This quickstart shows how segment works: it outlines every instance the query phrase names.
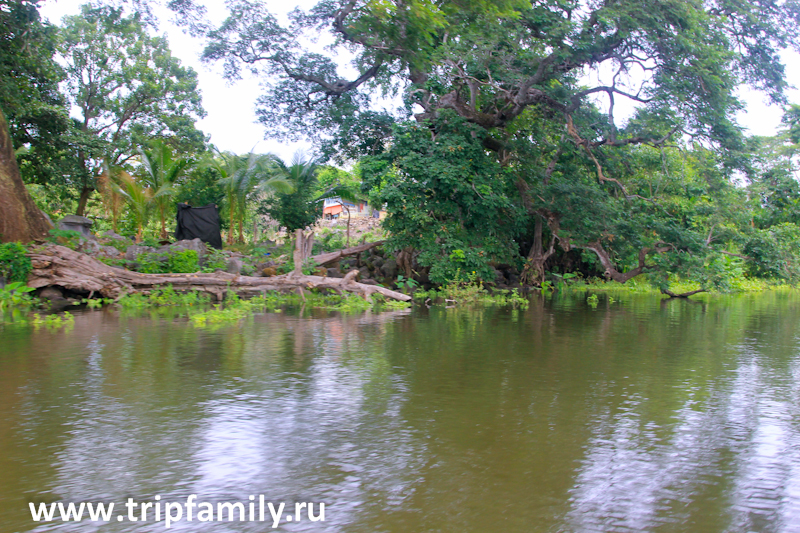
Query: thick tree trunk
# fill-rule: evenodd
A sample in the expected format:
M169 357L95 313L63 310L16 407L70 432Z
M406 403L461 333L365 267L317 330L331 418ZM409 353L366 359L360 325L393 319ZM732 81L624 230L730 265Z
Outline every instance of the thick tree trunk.
M313 247L314 235L313 231L306 235L303 230L299 229L295 231L295 249L293 253L294 271L292 272L296 275L302 275L302 267L304 263L311 255L311 251Z
M20 174L13 145L5 115L0 109L0 242L28 242L46 237L51 225L36 205L25 187Z
M558 237L558 221L556 217L549 213L538 213L535 215L534 236L534 241L528 256L521 278L522 283L528 285L541 285L544 280L545 270L545 263L555 252L555 244ZM547 222L552 234L551 241L547 250L544 249L543 234L545 216L548 216Z
M95 189L91 187L84 186L81 191L79 198L78 206L76 211L76 215L80 216L84 216L84 215L88 201Z
M220 301L229 290L246 297L270 291L287 291L301 289L327 289L358 294L368 299L373 294L379 293L388 298L408 302L412 297L382 287L357 283L355 277L359 271L353 270L343 278L330 278L319 276L309 276L293 273L265 278L242 276L222 272L185 274L144 274L108 266L89 256L58 245L47 245L32 249L28 254L32 261L33 268L28 281L29 286L36 288L55 286L82 293L93 293L108 298L116 298L122 295L143 292L168 285L179 291L196 290L211 293Z

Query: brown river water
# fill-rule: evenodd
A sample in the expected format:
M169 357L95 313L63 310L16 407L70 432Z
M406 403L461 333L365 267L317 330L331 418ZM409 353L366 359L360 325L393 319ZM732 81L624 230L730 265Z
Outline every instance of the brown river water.
M185 502L190 494L214 507L223 502L282 502L294 512L296 502L325 503L324 522L286 512L275 529L268 510L265 521L173 521L169 531L418 533L423 532L800 532L800 296L788 293L712 297L702 302L666 301L651 295L601 295L597 309L586 304L584 293L534 299L529 310L416 308L411 311L353 315L286 312L259 315L218 329L198 329L178 316L122 316L116 311L77 311L72 331L0 325L0 533L23 531L167 532L163 518L131 521L123 502ZM63 521L57 511L52 521L33 521L29 504L117 502L109 521Z

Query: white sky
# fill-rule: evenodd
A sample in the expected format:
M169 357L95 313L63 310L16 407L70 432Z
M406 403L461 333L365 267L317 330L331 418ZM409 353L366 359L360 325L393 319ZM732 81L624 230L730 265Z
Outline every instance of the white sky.
M199 83L207 116L197 124L200 129L211 136L211 142L221 150L244 153L254 149L260 152L273 152L288 162L297 150L311 151L313 147L307 142L286 144L265 137L265 128L256 122L255 101L262 93L259 82L246 71L242 72L243 79L231 84L223 80L221 64L202 64L199 58L203 48L203 42L187 35L167 21L171 17L167 15L161 18L161 32L167 34L173 54L198 73ZM779 107L767 105L763 94L746 88L740 93L747 105L746 111L739 115L739 122L755 135L774 135L781 124L782 111ZM72 0L45 0L40 11L45 18L56 24L66 15L78 14L80 5L86 2ZM787 51L783 56L786 63L787 77L791 86L800 86L800 55ZM317 0L290 0L273 8L277 16L285 15L299 5L304 8L312 7ZM219 1L210 8L209 14L214 22L220 22L226 13L223 2ZM790 101L800 103L800 91L793 89L789 92ZM623 98L617 97L617 116L621 119L624 108Z

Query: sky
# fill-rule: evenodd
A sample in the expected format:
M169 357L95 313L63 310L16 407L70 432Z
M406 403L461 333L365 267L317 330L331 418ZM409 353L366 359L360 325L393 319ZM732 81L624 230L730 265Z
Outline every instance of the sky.
M199 59L203 49L203 40L188 36L175 26L168 22L172 14L165 14L161 19L160 33L167 35L173 53L185 65L191 66L197 73L207 116L199 121L198 127L211 137L211 141L219 150L246 153L252 150L276 154L286 161L290 161L296 151L313 152L313 147L309 142L283 143L265 137L265 128L256 122L255 103L262 92L258 81L243 70L242 79L230 84L222 77L222 65L203 63ZM767 104L765 95L744 87L739 94L748 107L738 116L739 122L752 135L774 135L781 126L782 108ZM74 0L44 0L40 10L42 16L57 25L63 16L77 14L83 2ZM783 55L789 84L795 87L800 86L800 55L793 52L787 52ZM317 0L290 0L284 3L275 3L275 15L281 18L298 6L309 9ZM221 22L225 15L224 2L218 1L209 8L209 15L213 22ZM793 89L788 92L790 101L800 104L800 91Z

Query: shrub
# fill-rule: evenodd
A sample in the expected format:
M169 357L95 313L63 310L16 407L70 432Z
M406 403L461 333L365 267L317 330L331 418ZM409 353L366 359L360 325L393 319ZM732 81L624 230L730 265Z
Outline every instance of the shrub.
M31 262L26 253L26 248L22 245L18 243L8 243L4 244L0 244L0 277L5 278L7 282L16 282L27 283L28 275L32 268Z
M47 240L53 243L65 246L73 250L74 250L79 246L82 239L83 238L80 232L73 230L50 229L49 232L49 236Z
M140 253L136 259L137 265L137 271L144 273L194 273L200 270L198 262L198 253L194 250L183 250L178 252L166 253Z
M167 260L167 272L174 273L193 273L199 271L198 256L197 252L194 250L185 250L169 254Z

